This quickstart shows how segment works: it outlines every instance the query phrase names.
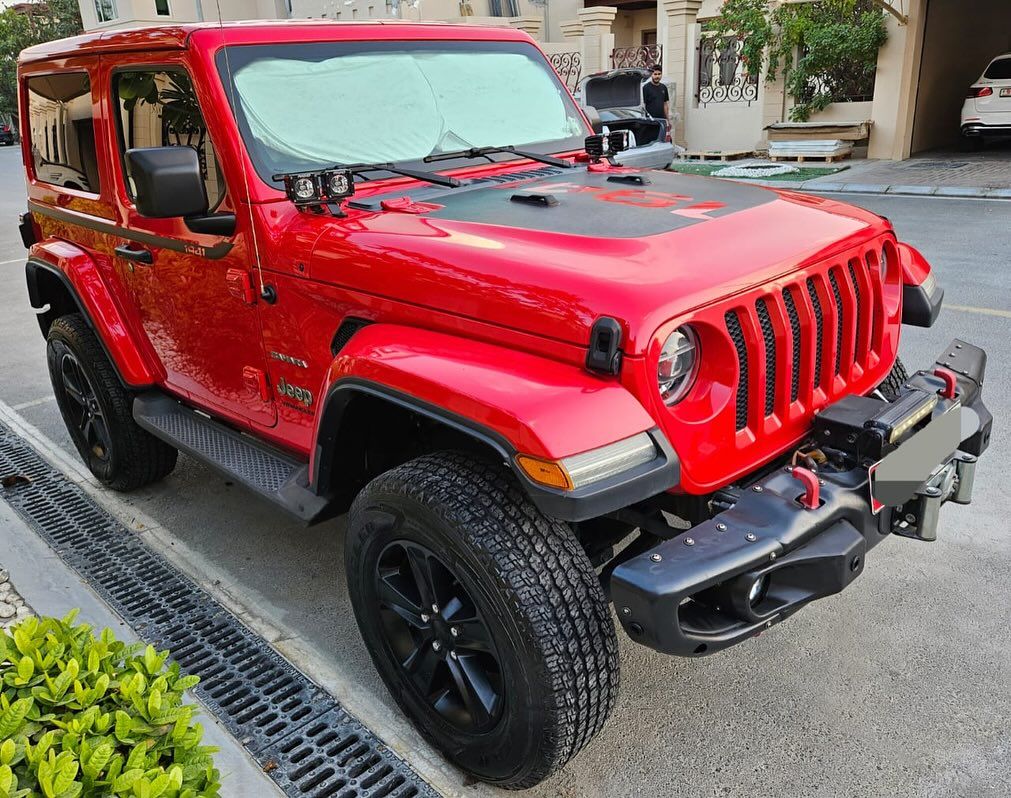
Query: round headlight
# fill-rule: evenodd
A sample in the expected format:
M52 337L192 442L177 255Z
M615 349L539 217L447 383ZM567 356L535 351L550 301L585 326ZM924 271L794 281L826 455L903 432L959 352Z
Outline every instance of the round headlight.
M674 331L666 340L661 351L658 364L658 387L663 401L669 405L673 405L684 397L694 381L698 360L698 346L697 337L691 327L683 326Z

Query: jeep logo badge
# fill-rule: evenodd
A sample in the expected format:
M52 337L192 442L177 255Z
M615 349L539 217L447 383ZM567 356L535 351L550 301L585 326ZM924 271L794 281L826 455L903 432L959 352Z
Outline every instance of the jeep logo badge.
M276 387L280 395L289 397L301 403L307 407L311 406L313 401L312 393L307 389L287 383L283 376L279 381Z

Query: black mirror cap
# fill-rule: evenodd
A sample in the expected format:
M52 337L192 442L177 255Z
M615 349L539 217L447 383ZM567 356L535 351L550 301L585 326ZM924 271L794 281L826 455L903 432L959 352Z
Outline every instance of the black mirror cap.
M134 201L139 213L145 217L160 218L199 216L207 213L209 205L200 166L198 154L194 148L183 146L170 146L132 149L126 152L127 171L133 183L135 195Z
M583 110L589 121L592 129L595 134L601 134L603 131L604 124L597 109L592 106L584 106Z

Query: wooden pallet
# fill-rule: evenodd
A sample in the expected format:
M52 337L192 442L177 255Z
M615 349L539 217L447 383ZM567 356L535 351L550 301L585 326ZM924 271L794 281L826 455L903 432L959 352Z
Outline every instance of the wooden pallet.
M683 157L688 160L711 161L719 161L724 162L737 160L752 157L755 153L750 150L746 151L714 151L704 152L698 151L685 153Z
M783 162L790 163L803 163L807 162L824 163L834 163L852 158L852 153L844 153L846 154L821 156L809 154L794 156L790 156L770 155L768 159L775 163Z

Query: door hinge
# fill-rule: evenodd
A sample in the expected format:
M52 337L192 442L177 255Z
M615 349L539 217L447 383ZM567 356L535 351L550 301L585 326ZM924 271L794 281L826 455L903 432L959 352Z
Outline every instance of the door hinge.
M251 277L248 271L241 269L233 268L226 271L226 281L228 285L229 293L247 304L255 304L256 300L256 293L254 289Z
M242 372L244 381L247 387L264 402L269 402L271 397L265 372L257 368L250 366L245 366Z

